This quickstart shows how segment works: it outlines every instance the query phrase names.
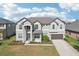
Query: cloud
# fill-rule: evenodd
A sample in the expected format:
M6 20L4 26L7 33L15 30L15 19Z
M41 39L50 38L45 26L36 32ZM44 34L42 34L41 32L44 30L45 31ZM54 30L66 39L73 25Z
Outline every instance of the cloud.
M41 12L43 10L41 8L33 7L32 10L32 12Z
M36 13L32 13L28 16L31 17L49 17L56 16L57 18L57 14L56 13L44 12L40 12L42 13L38 12Z
M1 3L3 4L0 4L0 8L3 12L5 18L10 18L13 14L15 10L16 12L16 9L17 5L15 4L10 3L12 4L8 3L10 4Z
M79 3L60 3L59 6L63 9L69 11L67 12L74 11L79 11Z
M68 14L65 12L59 12L56 8L50 7L38 8L39 7L26 8L21 7L16 4L12 3L7 4L9 3L3 3L1 4L0 5L0 9L2 13L3 11L4 17L4 18L9 19L13 21L18 21L20 18L25 17L59 17L63 19L67 19ZM60 5L63 10L65 7L66 6L62 6Z

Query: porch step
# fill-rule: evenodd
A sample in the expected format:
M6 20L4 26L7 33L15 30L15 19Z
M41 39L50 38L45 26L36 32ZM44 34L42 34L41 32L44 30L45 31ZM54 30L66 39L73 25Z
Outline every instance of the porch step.
M26 41L24 45L28 45L26 44L30 43L30 41Z

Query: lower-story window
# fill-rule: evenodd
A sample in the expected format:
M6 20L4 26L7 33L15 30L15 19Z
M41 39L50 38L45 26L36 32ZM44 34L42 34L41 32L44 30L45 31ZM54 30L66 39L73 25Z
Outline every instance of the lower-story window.
M0 38L2 38L2 34L0 34Z
M33 37L36 38L40 38L40 34L37 34Z
M22 34L20 32L18 35L18 38L22 38Z

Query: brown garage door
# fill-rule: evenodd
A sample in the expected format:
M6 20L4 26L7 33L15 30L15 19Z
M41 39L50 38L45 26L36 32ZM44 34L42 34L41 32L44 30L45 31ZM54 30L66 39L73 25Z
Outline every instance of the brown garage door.
M51 39L63 39L63 34L51 34Z

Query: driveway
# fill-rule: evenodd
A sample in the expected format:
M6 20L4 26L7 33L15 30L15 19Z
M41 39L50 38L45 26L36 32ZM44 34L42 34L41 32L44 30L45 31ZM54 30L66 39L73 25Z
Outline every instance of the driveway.
M63 40L52 40L52 41L55 46L57 50L61 57L62 56L79 56L79 52L76 50L70 45L65 41Z

